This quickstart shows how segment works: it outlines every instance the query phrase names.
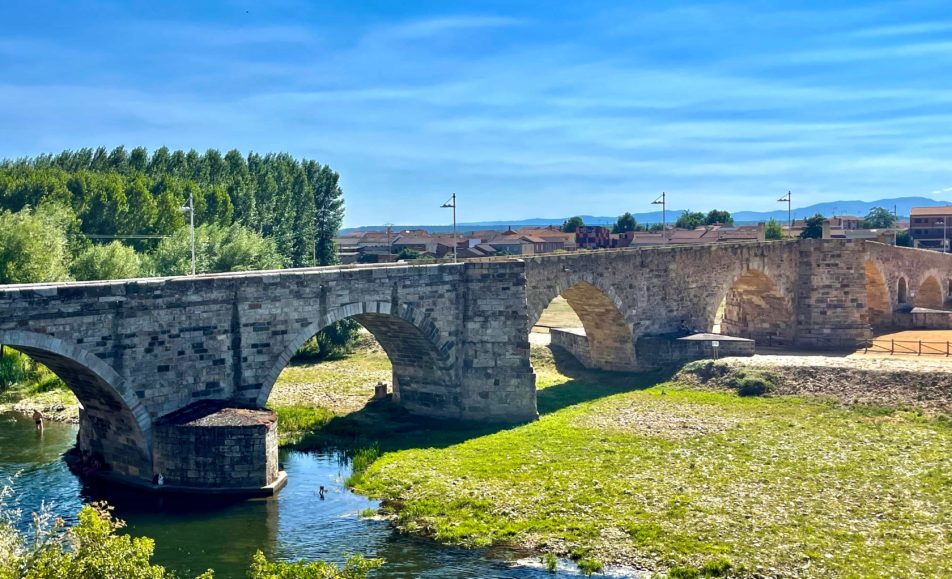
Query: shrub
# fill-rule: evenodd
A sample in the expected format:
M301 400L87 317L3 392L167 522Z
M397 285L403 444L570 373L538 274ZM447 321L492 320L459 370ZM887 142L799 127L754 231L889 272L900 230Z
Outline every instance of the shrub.
M738 395L743 396L759 396L767 394L775 390L777 384L777 380L775 376L767 372L745 368L737 368L724 378L725 383L730 387L737 391Z
M344 357L352 352L359 336L359 324L350 320L344 320L329 326L308 340L298 351L294 356L294 360L299 361L316 362Z

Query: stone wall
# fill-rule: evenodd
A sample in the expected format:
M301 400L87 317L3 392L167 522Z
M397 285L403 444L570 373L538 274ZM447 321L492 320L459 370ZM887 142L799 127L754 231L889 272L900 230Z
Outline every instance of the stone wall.
M914 305L929 307L946 307L952 294L952 255L935 251L898 247L870 242L866 242L866 256L869 272L867 278L872 292L885 295L885 302L889 317L896 310L907 310ZM905 293L905 300L900 294ZM879 304L884 302L878 298Z
M272 411L224 407L219 404L196 403L156 421L154 450L155 472L163 475L165 485L183 488L245 490L252 492L277 482L279 473L278 465L277 419Z

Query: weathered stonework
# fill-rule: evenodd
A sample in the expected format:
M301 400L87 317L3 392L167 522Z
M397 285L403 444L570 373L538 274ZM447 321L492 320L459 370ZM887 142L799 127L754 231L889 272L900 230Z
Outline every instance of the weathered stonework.
M154 429L154 466L156 473L161 473L167 486L183 489L222 489L255 491L278 482L278 462L277 417L272 411L229 407L214 401L204 401L189 406L157 420Z
M891 324L894 311L948 296L952 274L952 256L849 240L810 240L649 248L430 265L391 265L239 273L178 278L0 287L0 343L23 351L59 374L81 400L81 447L102 454L116 473L148 482L159 471L192 480L196 468L175 469L169 462L155 429L158 419L202 400L225 401L234 405L263 408L278 376L304 341L336 320L356 319L376 336L393 364L394 399L413 413L439 418L514 422L536 418L535 378L529 363L528 331L553 298L563 294L585 324L588 365L609 370L632 370L647 366L638 345L643 339L675 332L682 326L708 331L718 323L740 337L811 348L849 347L870 335L870 326ZM723 302L724 319L716 320Z

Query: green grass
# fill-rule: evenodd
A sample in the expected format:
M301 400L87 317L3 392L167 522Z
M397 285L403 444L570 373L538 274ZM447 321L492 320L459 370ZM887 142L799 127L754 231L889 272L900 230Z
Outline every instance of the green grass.
M809 576L939 576L952 574L952 430L948 422L903 411L889 413L839 407L830 402L787 397L741 397L732 392L696 390L666 381L649 387L642 378L581 373L570 379L536 350L533 361L540 379L540 421L508 429L441 429L428 436L413 431L381 438L383 455L354 481L358 491L383 499L402 530L427 534L445 542L470 546L515 543L573 558L590 570L603 563L627 562L685 577L762 574ZM344 425L356 418L333 419L327 426Z
M279 446L285 446L296 447L310 435L327 425L336 415L329 409L318 407L311 407L300 405L291 406L278 406L274 408L278 418Z

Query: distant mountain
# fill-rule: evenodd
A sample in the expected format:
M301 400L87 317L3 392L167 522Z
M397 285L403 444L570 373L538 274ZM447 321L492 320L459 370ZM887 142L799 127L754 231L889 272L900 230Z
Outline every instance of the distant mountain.
M891 211L895 209L901 218L908 217L911 207L928 207L949 205L949 202L923 197L902 197L873 201L837 201L820 203L804 207L794 208L792 213L795 219L812 216L818 213L827 217L835 215L852 215L863 217L874 207L882 207ZM537 218L507 221L492 221L459 223L457 227L459 232L481 229L499 229L554 225L561 225L569 216L559 218ZM788 214L786 208L768 212L738 211L732 213L736 224L742 224L762 222L772 218L782 222L787 220ZM435 232L446 232L452 230L452 226L442 225L394 225L392 230L397 231L405 229L424 229ZM589 225L612 225L618 216L601 216L581 215L583 221ZM639 224L660 223L663 219L660 211L633 214ZM366 226L343 229L343 233L356 230L385 230L384 226ZM667 210L667 219L669 223L674 222L682 210Z

